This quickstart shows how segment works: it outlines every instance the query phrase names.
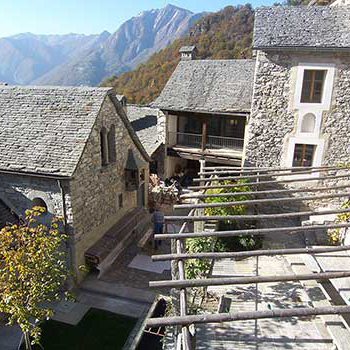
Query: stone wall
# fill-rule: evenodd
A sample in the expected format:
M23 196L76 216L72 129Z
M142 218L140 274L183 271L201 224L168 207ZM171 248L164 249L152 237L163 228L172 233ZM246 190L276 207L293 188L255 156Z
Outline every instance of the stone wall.
M108 96L102 107L84 151L76 170L74 174L74 178L71 183L71 192L76 243L76 266L84 264L84 253L91 246L109 229L131 209L137 207L137 191L129 192L125 191L125 182L124 175L126 162L128 153L128 149L132 149L135 156L138 160L145 172L146 186L146 204L149 172L148 167L148 162L144 160L129 134L123 122L117 113L114 105ZM100 131L103 126L109 131L112 124L115 126L116 154L116 162L102 167L101 163ZM123 207L119 207L118 197L121 193L123 196Z
M332 97L330 107L322 111L322 119L320 129L320 138L325 142L324 151L322 155L322 164L332 165L339 162L347 162L350 158L350 145L348 136L350 131L350 88L349 84L350 74L350 55L330 53L301 53L271 52L267 53L260 51L258 53L251 115L246 136L245 153L244 161L246 165L267 166L285 166L288 148L288 140L296 134L298 122L298 109L293 105L297 74L298 63L335 64L335 72Z
M350 128L350 54L338 53L265 52L259 51L257 57L257 61L251 114L246 135L244 160L245 166L278 166L287 167L292 166L294 143L312 144L316 145L313 166L328 165L336 165L342 162L350 162L350 144L349 140ZM322 104L310 104L303 106L299 96L302 79L301 70L310 67L328 67L326 79L330 79L330 85L325 80ZM299 182L288 186L299 187L307 187L341 185L349 182L347 178L334 180L305 182ZM308 134L303 134L301 128L301 120L306 113L313 113L316 117L316 125L314 133ZM337 198L337 199L307 202L310 207L337 207L344 202L346 198ZM344 171L328 173L334 175L342 174ZM308 175L301 175L307 177L320 175L316 173ZM299 82L299 94L297 87Z
M51 216L63 216L63 207L61 190L56 179L43 178L12 174L6 174L2 173L0 176L0 181L1 185L0 190L0 198L18 215L24 216L26 210L32 208L34 198L40 198L44 200L48 208L48 212L45 216L47 222ZM67 220L70 225L72 222L72 214L70 196L66 194L65 198L67 210ZM68 187L65 183L63 186Z

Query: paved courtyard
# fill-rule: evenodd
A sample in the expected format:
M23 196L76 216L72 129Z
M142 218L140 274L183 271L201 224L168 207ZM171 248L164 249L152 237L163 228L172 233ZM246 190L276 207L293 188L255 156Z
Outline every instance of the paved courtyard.
M312 317L300 319L292 317L291 318L230 322L219 324L199 325L197 329L197 349L242 349L246 350L253 349L268 350L291 349L306 349L321 350L332 349L332 339L325 327L321 318L317 317ZM230 312L250 311L310 306L310 300L300 283L296 282L266 283L257 285L225 286L215 286L208 289L209 293L219 296L224 295L232 300ZM230 277L256 275L257 258L251 258L238 261L226 259L214 263L213 277L225 276ZM274 274L280 275L293 273L283 257L258 257L258 271L261 276Z

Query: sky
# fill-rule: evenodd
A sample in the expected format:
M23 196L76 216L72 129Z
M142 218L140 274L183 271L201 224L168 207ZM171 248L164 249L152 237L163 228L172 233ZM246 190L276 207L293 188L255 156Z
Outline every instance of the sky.
M169 3L189 10L196 13L204 11L215 12L228 5L244 4L248 1L242 0L170 0L166 1L160 0L151 0L147 1L141 0L30 0L0 0L0 37L3 37L25 32L31 32L37 34L59 34L74 33L95 34L100 33L105 30L112 32L116 31L123 22L143 11L164 7ZM272 4L275 0L254 0L250 2L254 7Z

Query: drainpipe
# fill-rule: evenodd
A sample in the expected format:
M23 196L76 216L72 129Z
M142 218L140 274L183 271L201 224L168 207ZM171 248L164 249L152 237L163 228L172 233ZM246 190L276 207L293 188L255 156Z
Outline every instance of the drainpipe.
M68 253L67 258L68 268L71 272L75 271L73 265L73 253L72 251L73 247L73 242L71 242L71 237L68 231L69 228L67 222L67 212L65 198L65 192L64 188L60 179L58 179L57 182L61 192L62 204L62 208L64 224L64 228L65 234L67 234L68 238L66 241L66 250Z

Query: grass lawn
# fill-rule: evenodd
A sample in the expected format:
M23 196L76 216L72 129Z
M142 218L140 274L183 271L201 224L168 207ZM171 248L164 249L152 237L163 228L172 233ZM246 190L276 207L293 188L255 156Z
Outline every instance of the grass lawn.
M42 324L42 337L41 342L45 350L117 350L121 350L127 338L138 320L131 318L115 314L107 311L96 309L90 309L79 323L75 326L51 320Z

